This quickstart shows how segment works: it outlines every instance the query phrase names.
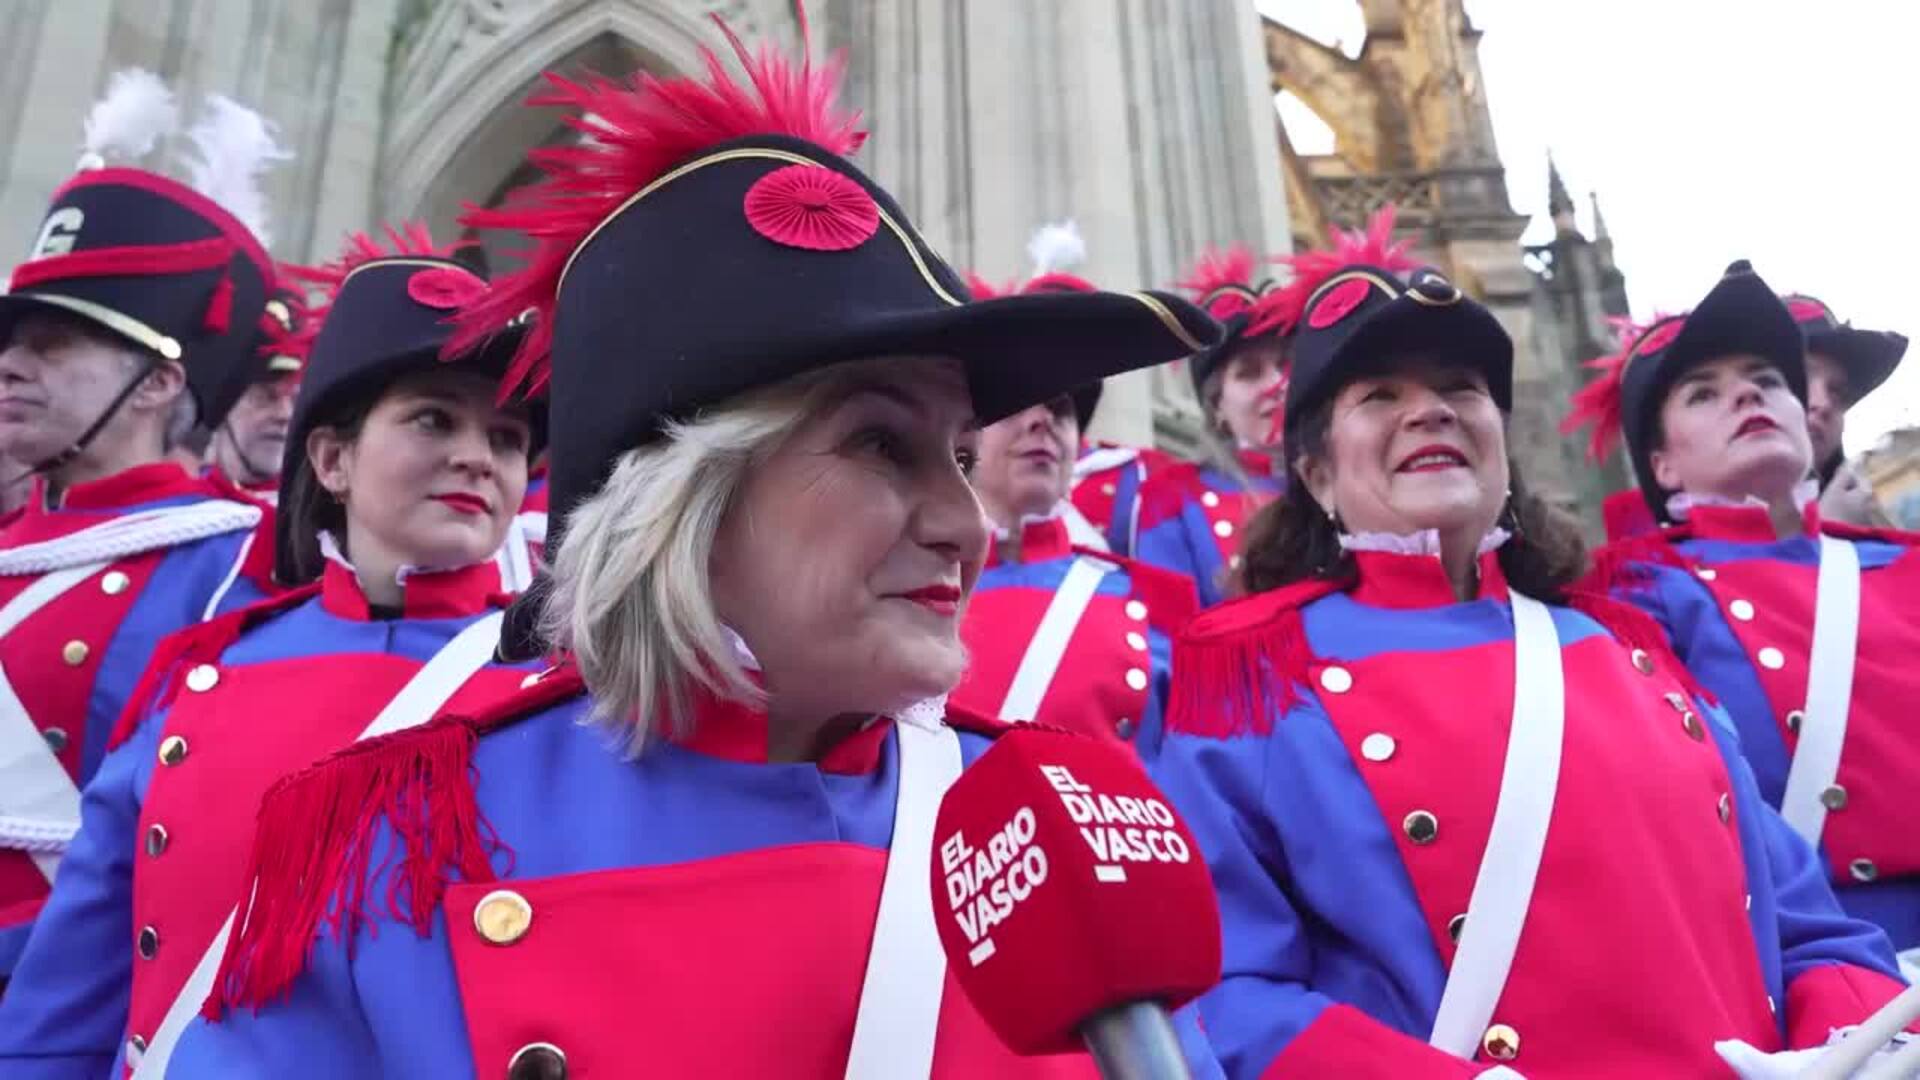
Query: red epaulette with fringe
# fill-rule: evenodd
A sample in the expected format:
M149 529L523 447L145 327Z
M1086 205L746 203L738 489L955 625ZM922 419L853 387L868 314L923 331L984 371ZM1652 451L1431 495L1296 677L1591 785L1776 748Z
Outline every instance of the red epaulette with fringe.
M248 873L253 893L227 949L203 1014L217 1020L230 1006L257 1009L285 993L306 965L311 948L323 927L338 940L349 942L382 902L386 915L425 936L449 880L491 881L493 853L507 850L478 809L471 758L478 737L586 692L578 671L569 663L556 667L514 693L493 700L470 715L444 714L424 725L365 740L276 782L262 799ZM371 858L381 822L388 825L397 847L377 868ZM387 873L384 898L368 895L375 872Z
M1648 565L1663 565L1681 569L1691 569L1693 564L1675 545L1692 537L1691 528L1685 522L1664 526L1654 533L1614 541L1590 553L1590 569L1575 588L1599 593L1644 588L1652 582L1647 569Z
M1717 705L1717 698L1702 686L1674 652L1672 644L1665 631L1653 617L1632 603L1586 587L1576 587L1567 593L1567 605L1600 623L1616 640L1630 648L1644 650L1659 665L1671 671L1693 696Z
M168 635L157 644L148 664L127 699L109 739L108 750L115 749L128 740L144 718L170 705L178 691L181 673L193 665L217 662L222 653L247 631L279 613L299 605L320 592L320 585L316 583L279 594Z
M1920 532L1911 531L1888 527L1865 526L1822 518L1820 524L1822 534L1855 541L1878 541L1906 547L1920 547Z
M1309 579L1212 607L1191 620L1175 638L1168 730L1216 738L1270 733L1274 717L1300 700L1298 684L1304 681L1313 658L1300 613L1308 603L1347 587L1344 581Z
M1169 635L1177 634L1200 610L1198 595L1192 580L1185 575L1148 563L1095 548L1074 545L1073 550L1078 554L1111 562L1128 572L1135 595L1147 606L1149 624Z

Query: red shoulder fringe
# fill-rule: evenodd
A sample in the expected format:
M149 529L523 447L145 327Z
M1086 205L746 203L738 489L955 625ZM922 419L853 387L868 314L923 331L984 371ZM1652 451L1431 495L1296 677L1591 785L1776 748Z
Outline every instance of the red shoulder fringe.
M1692 673L1673 651L1672 645L1664 630L1654 618L1629 602L1582 587L1568 592L1568 606L1585 614L1606 628L1616 640L1629 648L1643 650L1659 664L1672 671L1692 696L1711 704L1717 704L1717 698L1698 683Z
M1196 616L1175 639L1168 729L1213 738L1269 734L1276 717L1301 699L1298 687L1314 659L1300 614L1307 603L1345 587L1343 582L1315 579L1221 604Z
M177 695L181 673L196 664L217 662L222 653L251 627L318 594L318 583L265 599L162 638L126 701L109 739L108 750L116 749L127 741L145 718L168 707Z
M1596 593L1644 589L1651 584L1650 565L1663 565L1679 569L1691 569L1693 564L1673 544L1691 536L1689 528L1683 523L1664 527L1655 533L1625 538L1610 543L1590 553L1590 568L1578 587Z
M284 994L304 969L313 943L323 927L346 944L376 915L369 892L375 878L386 874L385 914L425 937L450 877L482 882L495 878L491 858L497 851L512 855L479 812L471 756L479 735L585 692L577 671L564 665L524 690L494 702L473 716L444 715L420 727L367 740L277 782L262 799L248 873L253 891L230 939L203 1015L216 1020L232 1007L257 1009ZM394 848L373 864L375 842L382 822L392 831Z

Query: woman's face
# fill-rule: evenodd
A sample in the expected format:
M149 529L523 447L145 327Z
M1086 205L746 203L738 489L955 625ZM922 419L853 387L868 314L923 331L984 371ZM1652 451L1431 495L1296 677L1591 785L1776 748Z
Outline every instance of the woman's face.
M1319 506L1333 509L1348 533L1378 532L1403 535L1436 528L1445 540L1474 543L1496 524L1507 497L1509 478L1503 418L1481 374L1455 366L1436 366L1415 356L1387 374L1353 380L1339 390L1331 403L1325 454L1303 459L1299 473Z
M1770 502L1787 497L1810 469L1811 453L1805 409L1793 393L1784 375L1766 360L1750 354L1734 354L1699 363L1680 377L1667 393L1660 410L1661 444L1648 455L1656 483L1669 490L1739 500L1752 496Z
M527 480L530 428L522 415L495 407L495 381L474 373L444 367L404 378L391 385L369 412L357 435L349 439L330 428L316 428L307 439L309 459L321 484L345 504L347 553L362 571L403 567L454 568L492 558L522 502Z
M890 358L859 363L847 390L803 422L785 443L751 469L719 527L712 556L712 587L717 615L743 638L759 663L770 699L791 715L830 717L854 713L888 713L952 689L966 664L958 632L962 606L979 574L988 546L988 527L968 479L978 441L968 386L958 361L935 358Z
M1237 447L1264 449L1279 446L1282 434L1275 420L1281 407L1286 381L1283 346L1276 340L1267 338L1242 347L1232 354L1222 369L1218 404L1215 410L1215 421L1228 431Z
M1003 528L1015 528L1022 517L1045 515L1067 495L1079 433L1072 397L1063 395L1052 403L1033 406L980 430L979 455L972 481L988 514Z

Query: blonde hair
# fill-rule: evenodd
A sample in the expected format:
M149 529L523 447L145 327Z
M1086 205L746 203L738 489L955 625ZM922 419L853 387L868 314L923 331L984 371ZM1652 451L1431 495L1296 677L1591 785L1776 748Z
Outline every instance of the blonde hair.
M657 439L622 454L602 488L570 513L552 571L552 590L542 618L546 639L571 653L595 701L593 718L627 737L629 751L638 754L663 712L673 733L684 734L690 721L689 698L697 686L728 700L758 703L765 695L750 679L733 636L717 617L710 585L710 557L721 522L753 469L779 450L809 419L841 397L868 364L854 361L797 377L741 396L684 422L668 422Z

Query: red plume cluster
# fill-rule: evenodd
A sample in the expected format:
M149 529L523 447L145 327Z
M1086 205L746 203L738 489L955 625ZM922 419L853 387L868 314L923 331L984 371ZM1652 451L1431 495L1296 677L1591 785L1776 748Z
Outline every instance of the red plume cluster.
M1651 323L1637 324L1630 318L1616 317L1609 320L1619 347L1612 353L1587 361L1584 366L1597 373L1594 378L1571 396L1569 413L1561 424L1562 434L1571 434L1582 427L1590 427L1588 457L1595 462L1604 459L1619 442L1623 428L1622 380L1628 359L1637 353L1652 353L1665 347L1684 325L1684 321L1657 314ZM1647 337L1650 328L1655 336Z
M1329 230L1329 248L1304 251L1277 260L1292 270L1292 279L1282 291L1285 303L1295 320L1303 314L1306 304L1320 286L1343 270L1358 265L1370 266L1396 274L1418 269L1422 264L1410 254L1412 240L1394 241L1392 237L1398 208L1390 202L1374 213L1364 230Z
M536 149L529 158L545 177L509 196L505 205L492 209L470 208L462 222L474 228L522 231L534 241L523 269L497 279L487 297L461 310L449 354L465 351L531 309L538 314L503 382L503 394L535 392L548 380L553 308L563 271L582 241L638 191L705 149L727 141L752 135L783 135L805 140L839 156L853 153L866 138L859 112L842 108L837 99L845 60L838 55L816 71L806 55L807 29L802 17L803 54L797 61L766 45L753 54L719 17L714 17L747 75L742 84L712 50L703 49L704 77L663 79L640 71L623 82L593 76L582 82L547 73L548 88L529 99L531 105L560 107L573 113L564 121L583 136L577 143Z
M283 268L289 276L320 291L320 300L307 306L297 323L298 329L281 350L304 357L308 355L342 284L355 269L373 260L410 255L449 258L465 244L440 245L436 243L423 222L406 222L397 226L390 224L382 226L385 243L366 232L356 232L349 235L342 253L327 263L313 267L288 265Z
M1257 337L1272 331L1284 333L1292 327L1294 313L1283 305L1282 290L1265 283L1255 285L1254 274L1259 261L1248 248L1236 245L1223 250L1208 248L1176 286L1192 294L1197 303L1216 319L1222 321L1241 316L1247 318L1241 337Z

